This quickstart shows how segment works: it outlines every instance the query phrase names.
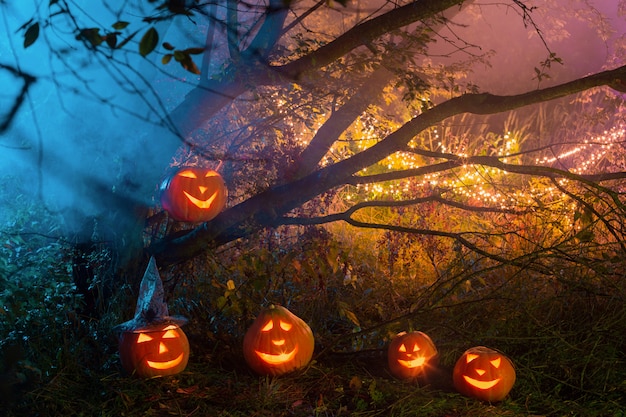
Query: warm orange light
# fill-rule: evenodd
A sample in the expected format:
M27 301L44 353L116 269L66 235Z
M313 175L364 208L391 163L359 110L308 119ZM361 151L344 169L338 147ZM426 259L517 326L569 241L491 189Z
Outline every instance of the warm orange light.
M217 172L206 168L186 167L179 170L165 179L161 185L161 206L174 218L181 221L195 222L211 220L219 214L226 204L227 192L223 179Z
M411 379L422 376L425 376L429 368L436 365L438 360L438 353L433 341L424 333L415 331L410 333L405 332L399 333L392 341L388 349L388 363L391 373L398 378L403 379Z
M255 352L259 357L263 361L270 365L276 366L293 360L297 352L297 347L293 347L295 348L289 352L277 354L270 354L262 352L255 350Z
M283 307L279 306L272 306L263 311L248 330L244 338L244 356L247 362L254 371L260 374L280 375L305 366L311 359L314 347L313 335L308 325L303 321Z
M174 368L180 364L181 364L184 359L184 355L182 352L178 357L172 360L168 361L161 361L163 362L153 361L147 360L146 362L149 367L156 369L162 370L166 370L172 368Z
M454 387L461 393L465 395L486 401L500 401L507 396L514 384L516 376L514 368L510 360L499 352L482 346L478 346L467 350L459 359L454 367L453 376Z
M186 368L189 356L189 346L187 338L181 328L175 325L168 325L160 329L159 328L142 331L126 331L120 337L120 357L123 367L130 373L143 377L148 377L177 374Z

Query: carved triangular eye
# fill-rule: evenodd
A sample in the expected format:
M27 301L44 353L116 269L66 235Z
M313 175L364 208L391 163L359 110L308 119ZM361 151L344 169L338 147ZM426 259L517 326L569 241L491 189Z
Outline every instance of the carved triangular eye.
M469 363L478 358L479 356L480 355L469 353L466 356L466 362Z
M407 350L404 344L401 344L401 345L398 350L400 351L398 352L406 352Z
M176 331L174 330L168 330L163 334L162 338L177 338L179 337Z
M261 330L263 332L267 332L273 329L274 325L272 320L269 320Z
M153 337L152 337L146 333L140 333L137 339L137 343L142 343L150 341L154 340L153 339Z
M419 346L416 344L415 344L413 348L413 352L416 352L420 350Z
M196 174L193 171L189 170L185 170L180 172L179 171L178 175L183 177L190 178L197 178Z
M499 368L501 363L501 358L496 358L498 359L491 360L490 362L495 368Z
M289 331L292 327L292 324L285 322L281 320L279 323L281 329L285 331Z

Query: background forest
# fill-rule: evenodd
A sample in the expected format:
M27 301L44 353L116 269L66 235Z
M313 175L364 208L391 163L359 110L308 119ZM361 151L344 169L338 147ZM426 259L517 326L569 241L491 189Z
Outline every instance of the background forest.
M31 4L1 1L0 82L7 86L1 97L0 168L0 406L7 416L199 415L204 416L570 416L626 416L625 144L626 38L624 1L466 2L307 1L281 2L128 1L83 3L69 0ZM141 278L150 256L156 257L170 312L189 319L183 328L192 347L188 367L180 374L146 380L122 370L114 326L133 318ZM243 361L243 335L264 306L282 304L309 324L315 336L314 360L302 370L278 377L257 376ZM179 166L204 167L220 172L228 190L227 208L213 219L199 223L177 221L162 207L158 185ZM494 404L462 396L452 386L452 367L467 348L481 345L496 349L513 360L518 378L509 396ZM387 365L387 347L398 332L412 330L427 332L439 349L439 365L420 381L404 382L392 376Z

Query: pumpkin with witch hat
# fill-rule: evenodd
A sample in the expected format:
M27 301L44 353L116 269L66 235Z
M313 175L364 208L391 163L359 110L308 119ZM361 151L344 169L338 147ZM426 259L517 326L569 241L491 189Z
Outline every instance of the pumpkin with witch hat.
M134 318L115 327L118 336L120 360L123 367L128 373L147 378L159 376L172 375L182 372L186 367L189 357L189 342L181 327L188 320L179 316L170 316L164 298L163 285L153 256L149 262L141 283Z

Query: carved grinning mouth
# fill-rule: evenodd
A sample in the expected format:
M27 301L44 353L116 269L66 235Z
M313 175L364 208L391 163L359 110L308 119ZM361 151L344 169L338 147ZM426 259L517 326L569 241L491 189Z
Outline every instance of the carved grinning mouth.
M482 381L471 378L467 376L463 376L466 382L475 387L481 389L485 390L489 389L493 387L500 382L501 378L498 378L494 380L488 381Z
M174 367L180 364L183 360L184 355L182 352L178 357L172 360L168 361L146 361L146 362L151 368L156 369L169 369Z
M261 359L265 362L270 365L278 365L283 364L292 360L295 356L297 352L297 346L292 351L278 354L270 354L262 352L255 350L255 352L259 357Z
M218 192L217 191L212 194L209 198L205 200L201 200L194 197L185 191L183 191L183 192L190 202L202 209L206 209L210 208L212 204L217 197L218 196Z
M425 362L426 358L424 357L418 357L418 358L411 360L401 360L399 359L397 360L399 364L407 368L415 368L423 366Z

